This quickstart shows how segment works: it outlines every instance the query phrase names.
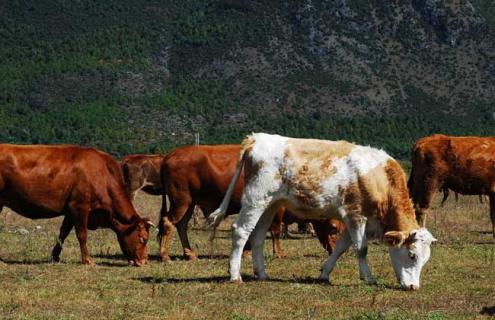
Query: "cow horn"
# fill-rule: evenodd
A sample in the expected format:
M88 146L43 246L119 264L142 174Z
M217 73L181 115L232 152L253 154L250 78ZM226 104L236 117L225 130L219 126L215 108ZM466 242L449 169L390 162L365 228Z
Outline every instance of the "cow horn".
M156 228L156 225L152 222L149 220L145 220L145 223L150 226L154 228Z
M404 243L409 236L409 233L401 231L389 231L384 234L384 238L385 242L389 244L390 246L399 247Z

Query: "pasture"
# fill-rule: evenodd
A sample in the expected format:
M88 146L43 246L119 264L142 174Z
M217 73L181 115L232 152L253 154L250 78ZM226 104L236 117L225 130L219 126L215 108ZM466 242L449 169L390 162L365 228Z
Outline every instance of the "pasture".
M156 258L158 247L154 239L150 242L151 264L141 268L129 267L121 255L114 233L108 229L89 232L88 246L98 265L92 267L81 265L79 246L73 231L67 239L61 256L62 262L55 265L48 261L62 218L34 221L25 219L4 209L0 217L0 319L83 319L87 318L108 319L289 319L463 319L484 318L495 313L495 248L492 236L487 202L480 204L477 197L461 196L457 204L452 195L443 208L438 207L441 196L437 195L427 226L439 241L432 246L432 257L422 273L420 292L407 292L400 290L394 276L386 247L372 242L368 255L373 273L378 281L378 285L367 285L359 280L357 262L353 252L348 252L341 258L334 271L331 284L317 282L320 267L327 255L314 237L298 235L301 239L281 240L288 257L284 259L272 259L270 238L265 243L265 253L270 281L260 282L252 281L251 258L243 259L243 272L245 283L240 285L228 283L228 257L230 250L230 218L221 225L212 249L209 245L207 231L190 228L191 241L201 259L193 262L184 261L178 237L175 233L171 252L173 260L169 265L158 262ZM136 207L141 214L156 221L161 198L139 193L136 202Z

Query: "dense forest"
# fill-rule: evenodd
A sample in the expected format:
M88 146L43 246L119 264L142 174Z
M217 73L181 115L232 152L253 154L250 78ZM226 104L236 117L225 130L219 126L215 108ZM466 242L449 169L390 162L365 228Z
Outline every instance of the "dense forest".
M71 143L95 146L119 156L130 153L162 153L175 146L194 143L194 135L199 132L201 144L239 142L244 135L256 130L292 136L350 140L383 148L400 158L407 158L411 143L419 137L433 133L464 135L495 135L495 2L491 0L456 1L426 0L399 1L347 0L264 1L259 0L107 1L77 0L0 1L0 141L12 143Z

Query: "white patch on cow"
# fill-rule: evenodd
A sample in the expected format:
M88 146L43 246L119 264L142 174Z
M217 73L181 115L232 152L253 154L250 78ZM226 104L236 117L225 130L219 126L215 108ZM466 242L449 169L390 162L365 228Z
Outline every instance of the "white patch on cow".
M414 235L411 246L390 247L389 252L394 270L397 278L403 288L415 290L419 289L420 283L420 275L423 267L430 257L430 247L431 243L437 241L428 230L424 228L421 228L410 233Z
M280 189L281 181L275 178L279 172L279 168L282 166L284 159L284 153L288 138L277 135L269 135L262 133L255 133L250 137L257 142L253 146L250 156L253 163L261 163L262 165L256 176L246 185L243 193L242 204L253 207L266 207Z

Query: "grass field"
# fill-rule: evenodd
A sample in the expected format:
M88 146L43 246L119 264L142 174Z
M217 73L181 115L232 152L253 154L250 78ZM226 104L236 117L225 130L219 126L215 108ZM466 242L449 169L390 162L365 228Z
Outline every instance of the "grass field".
M363 319L465 319L482 318L495 314L495 248L492 236L487 204L479 204L477 197L461 197L457 205L452 197L443 208L438 208L439 195L427 226L440 241L432 248L432 257L422 273L422 289L418 292L404 292L398 288L385 246L372 243L369 252L370 264L379 285L366 285L358 279L357 262L352 251L345 254L334 269L332 284L316 283L320 267L326 256L316 239L307 237L295 240L283 240L282 244L289 255L284 259L272 259L270 241L266 240L265 253L270 281L260 282L252 280L251 262L250 258L242 260L245 283L239 285L229 283L227 270L230 241L229 223L223 223L213 248L209 248L207 231L190 230L191 241L202 259L192 262L183 261L178 238L175 234L172 250L173 262L164 266L156 260L157 244L151 241L152 262L148 267L137 268L128 266L120 254L115 235L109 229L90 232L89 243L90 250L98 265L90 267L79 264L79 246L73 232L67 240L59 264L49 263L49 256L62 219L31 221L5 210L0 217L0 319L7 319L211 319L329 319L340 318ZM142 214L156 220L160 202L159 198L140 194L136 202L137 208ZM24 228L30 233L22 234L20 228Z

